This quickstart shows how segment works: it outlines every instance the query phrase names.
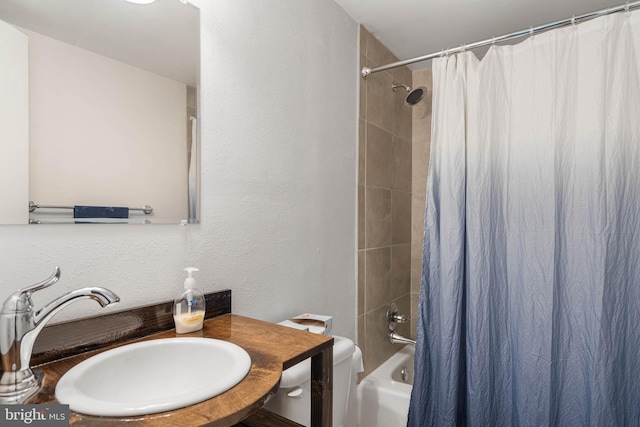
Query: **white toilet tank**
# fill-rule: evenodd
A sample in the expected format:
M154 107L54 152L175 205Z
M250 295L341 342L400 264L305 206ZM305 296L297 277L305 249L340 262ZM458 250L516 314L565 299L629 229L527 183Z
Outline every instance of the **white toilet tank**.
M283 372L279 389L275 396L265 405L266 409L305 426L309 426L311 417L310 398L311 389L310 380L310 360L308 359ZM352 375L352 368L355 345L350 339L333 335L334 340L333 355L334 368L333 373L333 427L344 427L349 399L349 393L356 376ZM356 351L357 357L361 357L361 353Z

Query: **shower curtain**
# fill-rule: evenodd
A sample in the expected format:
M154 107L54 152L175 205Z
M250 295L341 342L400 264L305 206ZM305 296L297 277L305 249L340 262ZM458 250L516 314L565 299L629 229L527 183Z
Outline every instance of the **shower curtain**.
M434 60L433 128L425 221L422 285L419 306L414 384L408 426L640 426L640 13L620 13L534 36L514 46L493 46L481 62L470 52Z

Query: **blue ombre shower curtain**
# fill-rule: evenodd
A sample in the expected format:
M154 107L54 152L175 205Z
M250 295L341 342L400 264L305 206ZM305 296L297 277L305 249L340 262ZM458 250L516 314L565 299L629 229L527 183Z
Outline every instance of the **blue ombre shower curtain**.
M619 13L538 35L513 46L492 47L481 62L470 52L434 61L433 125L425 221L422 287L420 296L414 383L408 426L429 426L640 426L640 13Z

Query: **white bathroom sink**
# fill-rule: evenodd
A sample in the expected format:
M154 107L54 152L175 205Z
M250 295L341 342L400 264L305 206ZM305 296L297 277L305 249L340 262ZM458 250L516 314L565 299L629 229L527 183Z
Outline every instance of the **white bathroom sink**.
M240 382L247 374L251 365L250 356L239 346L222 340L184 337L152 340L122 346L96 355L78 364L63 375L56 387L56 397L60 403L69 404L71 410L84 414L102 416L127 416L151 414L180 408L203 401L225 392Z

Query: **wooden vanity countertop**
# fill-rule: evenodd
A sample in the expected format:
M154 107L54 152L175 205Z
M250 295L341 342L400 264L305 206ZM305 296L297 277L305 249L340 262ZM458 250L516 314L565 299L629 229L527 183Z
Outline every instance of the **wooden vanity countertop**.
M200 403L176 410L148 415L122 418L89 416L70 411L70 424L77 426L117 426L126 423L133 426L233 426L261 408L269 397L277 391L282 371L333 346L333 337L315 334L232 314L227 314L206 320L201 331L185 334L176 334L174 329L145 337L128 343L162 338L185 337L201 337L221 339L239 345L250 355L252 364L249 373L239 384L222 394ZM57 403L55 396L55 387L59 379L71 368L82 361L98 353L124 344L121 344L40 365L35 367L45 373L42 391L27 403Z

